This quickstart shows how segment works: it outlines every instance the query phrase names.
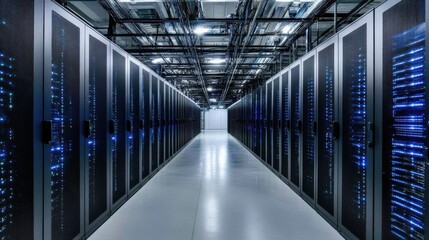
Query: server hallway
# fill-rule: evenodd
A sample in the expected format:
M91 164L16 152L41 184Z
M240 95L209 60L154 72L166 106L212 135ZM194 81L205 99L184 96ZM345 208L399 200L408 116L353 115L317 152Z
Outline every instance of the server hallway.
M327 222L290 189L239 143L224 131L209 130L204 132L197 137L131 199L88 239L91 240L122 239L151 239L164 240L216 239L229 240L244 239L249 240L268 239L272 240L281 239L312 239L327 240L344 239Z

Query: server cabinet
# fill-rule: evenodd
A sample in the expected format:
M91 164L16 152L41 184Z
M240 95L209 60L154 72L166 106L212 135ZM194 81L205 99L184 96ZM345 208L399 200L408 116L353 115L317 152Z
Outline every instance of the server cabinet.
M248 97L247 112L247 130L246 130L248 134L247 141L247 147L250 149L252 149L253 135L253 122L252 105L253 105L252 98L252 94L249 94Z
M112 44L111 47L111 58L112 64L111 70L112 78L110 95L111 101L111 119L109 125L111 137L111 190L112 208L115 208L124 202L127 194L127 139L127 98L126 94L127 90L127 56L125 52L118 47Z
M177 92L174 88L172 91L172 137L172 151L174 155L176 152L177 146L176 148L177 142L177 102Z
M128 190L133 190L140 183L141 175L141 157L142 157L140 148L142 147L140 135L141 137L141 128L140 123L141 109L140 105L141 99L140 100L141 94L141 68L138 61L130 57L129 56L128 65L128 114L127 126L128 138Z
M291 125L290 118L290 92L289 69L287 69L282 73L281 82L281 118L282 122L281 131L281 159L280 157L281 163L281 169L280 173L284 178L289 179L289 175L290 163L289 159L290 155L290 133L289 135Z
M42 147L40 132L40 124L42 120L43 52L43 41L43 6L41 1L25 0L21 1L0 1L0 86L1 90L0 95L1 102L0 109L0 176L1 180L0 187L1 194L0 199L0 239L42 239L43 204L42 185Z
M266 154L267 150L267 124L268 119L267 118L267 108L266 103L267 105L266 94L266 85L263 85L261 88L261 121L262 119L261 126L261 131L262 129L261 136L261 159L267 162Z
M141 107L142 107L141 111L142 115L142 124L143 128L142 135L141 153L142 157L142 177L143 179L147 177L151 171L150 148L151 150L151 111L150 98L151 94L150 89L150 82L151 84L150 74L147 69L143 68L142 88L141 90L142 98L141 96L142 102Z
M158 79L153 75L151 75L151 95L150 99L151 103L151 135L150 140L151 138L151 172L158 168L158 142L159 144L158 137L158 84Z
M258 97L259 99L258 89L256 89L252 94L252 100L253 104L252 105L253 125L253 131L252 138L253 136L252 143L252 151L257 155L259 154L259 150L258 152L259 146L259 109L258 107L259 101Z
M302 125L300 107L300 98L301 94L300 79L300 61L299 61L291 65L290 70L291 92L291 101L290 105L291 117L291 140L290 173L289 173L291 185L295 190L300 188L300 168L301 164L300 157L300 136L302 129Z
M44 59L45 65L44 94L45 144L45 155L44 212L44 238L49 239L76 239L83 236L84 226L84 147L85 143L83 135L84 107L84 25L67 12L53 2L45 1L45 20Z
M337 214L336 208L337 204L337 176L336 143L339 133L339 125L337 119L337 77L338 66L337 51L337 35L317 48L317 104L317 155L316 169L317 173L316 196L317 202L316 207L322 214L325 218L333 224L336 224Z
M281 82L280 77L278 77L273 80L273 112L272 110L273 116L273 138L272 136L273 142L273 168L278 172L280 172L280 154L281 156L280 150L281 128L281 110L280 106L281 94L281 90L280 86Z
M85 231L96 228L102 218L106 218L109 208L108 200L109 188L109 160L109 133L108 127L109 111L108 104L109 100L108 95L108 84L110 81L109 67L110 45L109 41L93 30L86 28L85 43L86 48L85 53L85 108L84 137L86 138L85 147L85 225Z
M340 92L339 101L339 116L341 133L339 137L339 172L338 219L339 231L351 238L362 239L372 239L373 217L372 213L373 199L373 138L372 140L374 126L373 113L373 51L373 43L374 39L373 32L373 12L370 13L339 33L339 88Z
M166 142L165 146L166 150L166 159L169 159L171 156L171 146L170 142L171 138L170 139L171 122L170 124L171 114L170 101L171 87L168 85L167 84L165 90L166 108L166 112L165 110L166 116L166 121L165 119L166 125L165 124L166 134Z
M273 142L272 138L273 134L273 103L272 105L273 97L273 89L272 85L273 85L272 81L267 83L266 88L266 120L267 118L266 125L266 155L266 161L268 165L272 166L273 162L272 163L273 149L272 142Z
M429 239L428 220L428 189L427 185L428 175L427 163L428 135L428 81L427 77L428 65L425 59L428 55L426 31L427 7L424 0L390 0L375 10L375 30L376 55L375 63L376 111L381 114L376 114L377 130L376 141L376 172L375 191L376 197L375 208L375 239Z
M315 180L315 145L316 125L315 118L316 116L315 111L316 107L315 98L315 89L316 59L315 51L312 51L302 58L302 124L303 126L301 135L302 143L302 150L301 154L302 162L302 169L301 190L305 199L312 203L314 202Z
M159 158L158 163L159 165L163 164L165 156L164 139L165 141L165 108L164 89L164 85L165 85L163 81L159 80L159 84L158 93L157 98L158 96L158 150Z

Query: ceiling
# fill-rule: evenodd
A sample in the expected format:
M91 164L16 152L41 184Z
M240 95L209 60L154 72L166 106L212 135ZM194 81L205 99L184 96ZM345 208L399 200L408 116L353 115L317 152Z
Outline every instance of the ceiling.
M93 27L141 61L183 92L202 107L227 107L264 82L272 76L329 37L384 1L381 0L209 0L57 0Z

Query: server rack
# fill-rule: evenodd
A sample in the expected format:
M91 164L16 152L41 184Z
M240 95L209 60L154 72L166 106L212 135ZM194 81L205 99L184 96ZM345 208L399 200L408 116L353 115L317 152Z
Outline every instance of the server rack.
M158 167L158 113L158 80L155 76L151 74L151 96L150 100L151 104L151 138L150 136L151 142L151 172L156 170Z
M295 190L299 192L300 186L300 168L301 164L300 151L300 137L302 129L302 125L301 114L300 108L302 91L300 77L300 66L301 62L299 60L290 66L290 76L289 76L291 84L291 96L290 109L291 123L290 160L290 165L289 172L291 187Z
M84 228L84 161L84 139L81 133L83 128L84 96L84 25L70 14L48 0L45 4L45 36L44 57L45 61L44 98L44 122L46 133L44 154L45 158L44 167L45 171L44 181L44 237L50 239L77 239L83 236Z
M142 101L143 101L141 105L142 109L142 120L143 118L142 124L143 128L142 135L143 133L142 140L142 179L146 178L151 172L151 157L150 153L151 145L151 125L150 127L151 121L151 109L150 96L151 98L150 85L151 81L150 77L150 73L147 68L143 68L142 88L141 91L142 97Z
M270 81L265 85L266 95L266 146L266 157L265 159L268 165L272 166L273 164L272 158L273 154L273 146L272 142L273 142L272 138L273 134L273 103L272 105L273 97L273 92L272 81Z
M141 128L140 124L141 108L140 104L141 102L141 66L137 60L129 56L128 59L128 104L127 134L128 148L128 162L127 160L128 168L128 188L129 192L134 192L138 189L138 185L141 179L141 160L142 155L140 149L142 145L141 138Z
M253 111L252 113L253 107L253 101L252 94L249 94L248 97L247 116L248 121L247 122L247 130L246 130L248 133L248 142L247 147L250 149L252 149L253 143L253 132L254 134L253 127Z
M157 97L158 97L158 153L159 157L158 164L160 165L164 163L165 157L165 150L164 146L165 136L165 125L164 121L165 117L165 106L164 91L165 85L163 81L159 81L159 85Z
M116 209L125 202L127 195L127 181L128 177L127 166L128 154L127 147L128 143L127 138L127 115L128 109L127 102L127 88L128 84L127 69L127 56L125 51L112 44L111 47L111 72L112 76L110 96L111 104L111 119L109 125L111 137L111 177L112 209Z
M289 72L288 68L281 73L281 117L282 121L281 132L281 169L280 174L289 182L290 156L290 130L291 126L290 115L290 89Z
M43 166L43 146L41 142L40 123L43 118L42 112L43 80L43 35L43 2L30 0L25 1L1 1L0 6L0 13L2 24L0 24L0 77L1 81L0 86L3 90L0 95L2 103L0 107L1 111L0 118L1 122L0 161L0 176L2 180L0 189L3 194L0 196L1 208L0 239L42 239L43 207ZM39 195L33 195L35 191Z
M280 164L281 154L280 150L281 150L280 144L281 140L281 109L280 105L281 97L281 84L280 75L273 80L273 112L272 110L273 116L273 138L272 136L273 144L273 168L278 172L280 172Z
M262 122L261 129L262 130L261 135L261 159L267 162L266 154L267 150L267 124L267 109L266 90L266 85L262 85L264 86L261 86L261 118Z
M317 147L316 152L317 160L316 177L317 175L316 194L316 209L332 224L336 227L337 221L337 178L338 174L337 159L337 142L339 135L339 126L336 108L338 110L338 88L337 84L338 70L338 47L337 43L338 37L336 34L334 37L317 47L317 98L318 96L317 105Z
M256 154L258 154L257 150L258 148L259 139L258 135L259 129L258 131L259 121L258 107L257 109L258 103L258 97L257 90L255 90L252 94L252 132L253 130L252 138L252 148L251 146L252 151Z
M427 155L428 141L427 129L428 115L428 86L429 82L427 77L428 65L425 59L428 55L427 28L425 21L428 19L426 1L422 0L391 0L375 10L375 57L375 69L377 69L375 76L375 109L382 114L376 114L376 149L375 153L376 165L374 220L375 218L374 239L427 239L429 231L428 196L428 159Z
M171 138L170 132L171 128L171 122L170 124L171 114L170 101L171 87L168 85L167 84L165 91L166 91L165 95L166 105L165 109L166 117L165 121L166 139L165 147L166 149L166 159L169 159L171 156L171 146L170 142Z
M373 138L374 120L374 85L373 81L374 47L373 24L374 12L371 12L339 33L339 93L339 116L341 133L339 137L339 162L338 224L340 233L351 239L373 239L373 170L374 163L373 152L374 142Z
M108 59L110 58L110 45L109 41L93 30L86 27L85 42L86 49L85 53L85 108L84 137L86 138L85 147L85 230L93 232L99 226L101 220L107 218L108 212L110 208L108 198L110 190L110 186L109 182L110 176L110 170L108 162L109 156L109 144L110 138L108 132L109 107L108 106L109 98L108 96L110 77L109 71L110 67Z
M316 122L316 100L315 102L316 94L316 51L312 51L302 58L301 72L302 76L302 102L301 106L302 112L301 117L302 121L301 144L301 183L301 193L303 194L303 198L308 201L312 205L314 205L315 193L315 138L317 129Z

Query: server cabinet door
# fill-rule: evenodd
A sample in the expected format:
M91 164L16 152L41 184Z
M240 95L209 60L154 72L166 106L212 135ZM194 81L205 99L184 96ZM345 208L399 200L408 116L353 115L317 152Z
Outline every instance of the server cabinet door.
M300 110L300 98L301 94L300 81L300 61L291 66L290 74L291 88L291 143L291 158L290 175L289 173L291 183L295 190L299 189L300 187L300 136L302 129L302 124Z
M44 83L45 109L45 129L48 133L45 139L46 144L45 157L45 182L44 186L45 198L44 214L45 220L45 227L44 234L46 239L76 239L82 237L84 228L84 176L84 139L82 134L84 105L84 83L84 25L55 3L47 1L45 7L45 79Z
M159 163L160 165L163 164L165 156L165 114L166 116L165 109L165 102L164 87L165 85L163 81L159 80L158 104L158 123L159 121L158 133Z
M158 168L158 100L158 80L155 76L151 75L151 99L150 97L151 105L151 138L150 136L151 142L151 171L153 171Z
M281 90L280 86L281 82L280 77L277 77L273 82L273 166L276 171L280 172L280 148L281 130L280 132L281 126L281 110L280 106L281 96Z
M140 126L140 113L141 109L140 105L140 82L141 76L140 69L141 69L137 61L129 59L129 70L128 74L129 78L128 109L127 131L128 133L128 157L129 171L128 176L129 182L128 189L131 190L139 184L141 177L140 175L141 171L141 149L140 151L141 143L140 139L141 133Z
M375 239L429 239L428 222L428 159L428 86L429 82L427 76L428 65L426 61L428 54L426 23L427 0L391 0L376 9L375 24L376 57L375 61L376 77L375 81L376 111L383 114L376 114L377 127L376 146L376 172L375 191L376 197L375 208Z
M316 190L317 208L331 223L336 224L337 214L336 208L337 204L337 183L336 179L337 175L336 147L335 147L339 132L336 113L337 95L337 37L333 38L317 48L317 81L318 79L317 87L318 91L317 95L318 99L317 104L317 122L318 126L317 137L317 173Z
M262 139L262 120L261 101L261 87L260 87L256 89L255 94L256 104L255 108L256 120L256 135L255 148L255 152L261 159L262 153L261 155Z
M289 175L290 163L289 159L290 155L290 133L289 135L291 125L290 118L290 96L289 91L290 87L289 74L288 70L282 73L281 82L282 80L281 87L281 115L282 119L281 136L281 173L284 178L289 179Z
M95 227L99 219L106 217L109 208L108 203L108 153L109 149L108 120L108 83L109 79L108 58L109 42L98 33L86 27L86 36L85 43L86 47L85 58L85 111L84 134L86 139L85 146L85 219L86 222L85 227L86 231Z
M315 179L315 137L316 133L315 110L315 75L316 71L315 60L315 52L306 54L302 61L302 82L303 90L302 113L303 126L302 131L302 191L305 197L309 202L314 203Z
M262 123L262 133L261 140L262 138L261 147L261 156L262 160L267 161L267 120L268 122L267 115L267 86L265 85L264 84L261 88L261 103Z
M267 163L271 166L273 165L272 159L273 153L273 148L272 144L273 140L272 141L273 131L273 103L272 105L273 97L273 86L272 88L273 83L271 80L266 86L266 102L267 100L266 107L267 124L266 141L266 159Z
M252 146L251 148L254 153L257 154L257 148L259 140L258 137L258 123L257 102L258 104L257 98L258 94L256 89L252 94L252 132L253 130L252 137Z
M253 105L252 98L252 94L249 94L248 97L247 115L247 123L248 141L248 146L246 146L250 149L252 149L253 131L253 122L252 105Z
M42 148L40 132L40 123L42 119L42 83L43 42L39 40L43 38L43 9L40 1L26 0L24 1L0 1L0 8L1 23L0 28L0 97L1 101L0 110L0 176L1 180L0 187L0 220L0 239L42 239L42 201L43 197L40 193L42 189Z
M372 231L373 182L372 178L373 168L373 141L371 137L374 123L373 118L373 45L373 11L357 22L350 26L339 34L339 89L342 94L339 97L339 107L341 132L339 150L339 207L339 227L342 234L360 239L372 239Z
M143 133L142 140L142 178L144 179L149 175L151 167L150 154L151 143L150 139L151 135L151 111L150 98L151 94L150 89L150 73L145 69L143 69L142 90L141 89L142 97L142 117L143 121L142 124L143 128L142 135Z
M166 150L166 159L169 159L171 156L171 146L170 142L171 138L170 134L171 132L171 121L170 123L171 117L171 113L170 102L171 98L170 97L171 91L171 87L167 85L166 86L165 91L166 91L165 95L166 103L166 112L165 110L166 116L166 128L165 126L166 132L166 142L165 146Z
M126 69L126 54L121 50L113 45L111 45L112 51L112 62L111 69L112 73L111 94L111 118L109 126L111 135L111 190L112 208L115 208L122 203L125 199L127 192L126 182L127 178L126 164L127 154L126 145L127 147L127 133L126 129L127 113L126 82L127 78Z

